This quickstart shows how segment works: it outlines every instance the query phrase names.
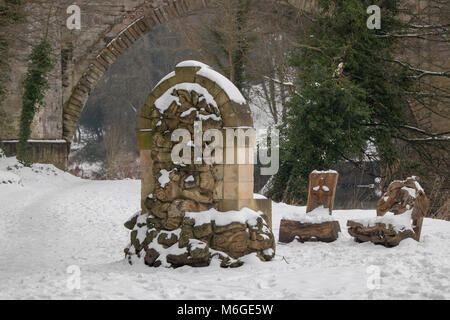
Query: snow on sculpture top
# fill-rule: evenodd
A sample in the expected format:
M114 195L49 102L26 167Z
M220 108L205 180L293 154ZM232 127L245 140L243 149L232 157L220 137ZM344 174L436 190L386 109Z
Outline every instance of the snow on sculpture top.
M224 90L230 99L231 100L239 104L247 104L246 100L241 93L237 87L228 79L224 76L214 70L209 66L203 63L193 60L189 60L178 63L175 68L183 68L188 67L200 68L196 73L216 83L223 90ZM158 82L158 83L154 88L158 87L160 84L176 75L175 71L168 74ZM158 105L163 105L162 100Z
M155 107L163 114L170 106L174 102L179 106L181 106L178 96L172 94L174 90L184 90L189 92L196 91L200 95L199 102L205 100L207 104L209 104L213 106L219 111L216 103L214 99L208 91L204 88L197 84L193 83L183 83L175 85L168 90L160 97L155 101Z
M200 69L197 74L205 77L218 84L227 94L231 100L239 104L245 104L246 102L245 98L242 95L238 88L228 79L224 76L212 69L207 65L203 63L197 61L191 60L187 60L189 61L184 61L178 64L176 67L199 67Z
M245 104L246 100L243 96L239 90L231 81L221 74L217 72L205 64L194 60L188 60L180 63L175 67L179 67L177 68L184 67L199 67L200 69L197 74L205 77L218 84L227 94L231 100L239 104Z

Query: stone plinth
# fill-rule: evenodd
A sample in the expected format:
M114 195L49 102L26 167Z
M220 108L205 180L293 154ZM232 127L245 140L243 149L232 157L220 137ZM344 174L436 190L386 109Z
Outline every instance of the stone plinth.
M179 267L185 265L196 267L207 266L213 258L219 258L221 267L235 267L243 265L239 258L251 253L256 253L259 258L264 261L271 260L275 254L274 247L275 243L273 235L260 213L247 209L240 211L222 213L213 209L208 211L185 213L177 229L169 231L159 225L161 220L153 217L148 214L139 214L135 216L126 223L126 227L132 230L130 246L124 250L130 263L142 257L147 265L155 267L162 266ZM231 215L228 222L223 221L226 215ZM129 250L135 250L134 254Z
M221 200L218 206L218 210L224 212L232 210L240 210L244 208L248 208L256 211L260 211L263 213L262 217L268 225L271 230L272 228L272 200L268 199L249 199L231 200Z

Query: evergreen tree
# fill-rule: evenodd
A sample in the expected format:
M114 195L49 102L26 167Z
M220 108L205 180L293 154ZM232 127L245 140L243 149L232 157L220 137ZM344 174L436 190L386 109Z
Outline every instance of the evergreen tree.
M280 169L277 175L273 178L268 195L275 200L302 204L306 199L309 173L315 169L332 169L339 160L346 160L356 164L370 156L371 145L376 147L377 159L384 164L391 165L399 156L396 152L396 139L402 136L401 127L407 124L406 112L408 108L406 92L415 91L415 84L407 69L394 62L392 56L396 43L395 38L380 37L381 34L392 33L402 28L402 24L396 17L398 13L397 1L319 0L320 14L311 26L309 37L298 44L299 50L291 57L291 63L299 70L300 94L293 97L288 106L288 111L280 129L281 139ZM366 23L369 16L365 11L371 4L377 4L381 9L381 30L370 30Z

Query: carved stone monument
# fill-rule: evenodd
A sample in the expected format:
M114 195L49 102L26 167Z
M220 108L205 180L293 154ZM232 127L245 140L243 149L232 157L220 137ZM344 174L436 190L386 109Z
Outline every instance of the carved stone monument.
M336 240L340 231L340 224L331 217L334 201L338 177L338 172L331 170L327 171L313 171L310 175L308 198L306 213L304 216L298 215L287 215L281 220L280 225L279 242L288 243L296 239L301 242L310 241L316 241L331 242Z
M310 212L319 207L322 206L329 209L329 214L332 215L333 208L338 177L339 176L337 172L332 170L327 171L313 171L310 175L309 189L308 196L307 208L307 212Z
M272 259L275 254L275 243L271 228L271 200L253 198L253 149L255 142L255 134L250 110L239 90L226 78L205 65L195 61L186 61L181 63L155 87L147 100L139 121L138 144L141 154L142 189L141 212L130 218L125 225L131 230L131 244L124 250L130 264L142 259L148 266L206 266L214 256L219 258L223 267L238 266L242 263L237 259L247 254L256 253L260 259L266 261Z
M357 242L365 242L369 241L389 247L397 246L403 240L407 238L412 238L419 242L421 233L423 219L426 215L429 209L430 204L425 194L416 177L410 177L403 181L393 181L389 186L386 192L379 201L377 205L377 217L369 220L356 220L347 222L348 230L349 234L353 236Z

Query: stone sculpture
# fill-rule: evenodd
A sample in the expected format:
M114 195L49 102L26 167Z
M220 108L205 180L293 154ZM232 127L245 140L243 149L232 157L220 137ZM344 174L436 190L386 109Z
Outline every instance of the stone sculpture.
M237 259L249 253L256 253L260 259L266 261L272 259L275 253L275 244L271 228L271 200L253 198L253 164L249 161L254 145L252 134L253 123L249 108L238 89L227 79L204 64L192 60L181 63L157 85L147 100L139 122L138 147L141 152L142 189L141 211L124 224L131 230L131 244L124 250L129 263L142 259L150 266L160 265L178 267L183 265L207 266L213 257L218 257L223 267L238 266L242 263ZM212 143L218 143L223 138L223 146L208 150ZM239 152L248 154L245 162L239 161ZM217 159L222 155L224 161L220 163L211 162L212 158ZM187 142L180 132L181 128L189 138ZM240 134L244 134L244 144L239 144ZM180 156L181 160L174 161L174 156ZM209 158L204 156L210 151Z

